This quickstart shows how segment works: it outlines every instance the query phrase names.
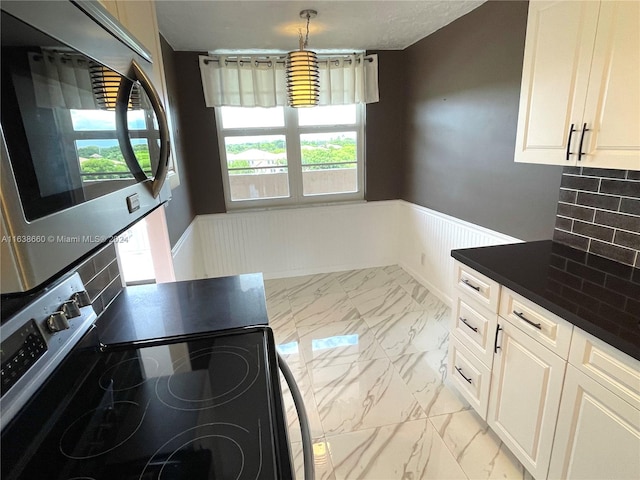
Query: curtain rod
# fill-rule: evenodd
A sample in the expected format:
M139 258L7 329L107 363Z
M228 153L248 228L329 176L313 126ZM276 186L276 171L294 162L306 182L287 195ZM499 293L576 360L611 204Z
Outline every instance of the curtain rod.
M245 60L236 58L237 59L225 59L225 64L232 63L242 63L246 62L249 63L252 61L249 59ZM270 67L274 60L262 59L257 59L253 61L257 64L268 64ZM220 62L220 58L206 58L202 61L207 65L212 62ZM319 63L327 63L335 61L337 66L339 59L319 59ZM286 64L285 57L278 57L282 59L276 60L275 63L280 64ZM351 64L352 62L351 58L347 58L342 60L345 62ZM364 60L371 62L374 60L371 58L364 57ZM356 59L357 63L361 59Z

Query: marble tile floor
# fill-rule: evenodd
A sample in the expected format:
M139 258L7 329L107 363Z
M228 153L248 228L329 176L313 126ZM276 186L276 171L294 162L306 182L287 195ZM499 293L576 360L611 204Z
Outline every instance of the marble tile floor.
M320 480L375 479L383 480L456 479L529 479L529 474L498 438L449 384L446 375L450 309L398 265L376 268L269 280L265 281L269 316L280 354L290 366L304 398L313 437L316 478ZM286 383L282 381L297 479L303 480L301 436L296 413Z

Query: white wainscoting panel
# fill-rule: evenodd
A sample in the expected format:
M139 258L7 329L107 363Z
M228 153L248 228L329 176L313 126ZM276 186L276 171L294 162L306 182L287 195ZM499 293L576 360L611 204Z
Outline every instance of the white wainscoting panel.
M253 272L263 272L265 279L379 266L396 263L398 230L397 213L400 204L393 202L375 202L341 205L207 215L198 217L198 228L204 268L206 276L221 276Z
M453 283L453 260L450 253L453 249L476 247L519 242L522 240L502 234L436 211L403 201L399 201L402 206L401 220L402 224L397 262L443 301L451 305L451 287Z
M202 258L202 250L200 244L200 236L198 232L198 217L196 217L182 235L172 250L175 277L177 281L189 280L202 278L206 278Z
M450 303L453 266L450 250L455 249L519 242L520 240L405 201L394 200L341 205L219 214L198 216L185 232L173 250L176 278L182 280L193 278L216 277L261 271L266 279L397 264L403 267L443 301Z

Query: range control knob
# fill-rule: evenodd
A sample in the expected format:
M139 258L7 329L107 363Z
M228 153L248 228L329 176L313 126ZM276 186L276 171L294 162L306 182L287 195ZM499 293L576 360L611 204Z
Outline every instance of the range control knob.
M55 333L70 328L70 325L65 314L61 311L57 311L52 314L47 318L46 323L48 328L50 332Z
M77 317L81 315L81 312L78 303L74 300L67 300L62 306L62 311L68 319Z
M90 305L91 305L91 300L87 292L83 290L84 291L77 292L72 295L71 300L73 300L77 303L79 307L84 307Z

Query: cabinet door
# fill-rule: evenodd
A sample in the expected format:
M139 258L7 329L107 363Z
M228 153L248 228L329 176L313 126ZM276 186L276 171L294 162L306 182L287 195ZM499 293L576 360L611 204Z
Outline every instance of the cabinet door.
M548 470L553 438L557 417L566 362L513 325L500 317L499 322L503 329L498 340L499 349L494 358L487 420L490 426L499 436L530 473L536 478L545 478Z
M152 71L147 71L153 82L165 105L166 101L163 63L159 37L155 5L152 1L129 1L117 0L117 10L119 19L123 26L133 34L151 54L153 60Z
M602 3L597 30L583 123L586 123L589 130L585 134L582 159L579 163L581 166L640 170L640 2L607 1Z
M570 155L570 161L565 160L571 124L579 131L573 133L570 151L577 153L578 143L586 93L600 2L532 1L529 6L516 142L515 162L551 164L574 164L578 155Z
M116 18L119 18L117 5L117 1L115 0L100 0L100 2L106 9L112 15Z
M549 479L640 479L640 411L636 409L569 364L567 371L549 473Z

